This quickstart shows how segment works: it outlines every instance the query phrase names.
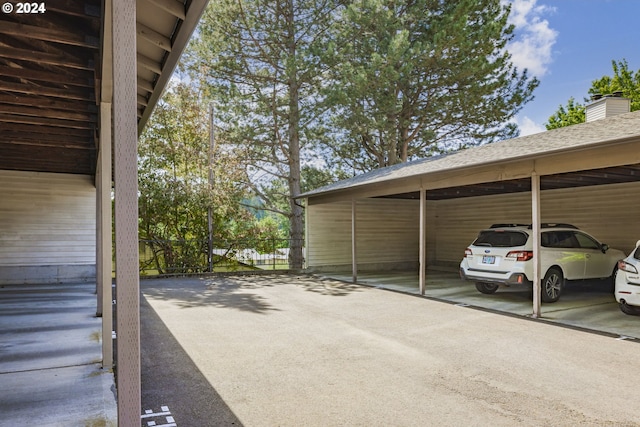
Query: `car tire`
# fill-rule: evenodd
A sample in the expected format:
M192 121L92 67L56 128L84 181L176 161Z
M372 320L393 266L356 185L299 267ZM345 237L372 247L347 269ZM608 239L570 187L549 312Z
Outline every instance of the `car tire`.
M550 268L545 275L542 281L541 292L541 299L543 302L550 303L558 301L563 289L563 283L564 281L562 271L557 268Z
M627 303L623 301L619 303L620 310L624 313L628 315L640 315L640 307L632 306L627 304Z
M477 290L482 293L485 294L493 294L498 290L499 286L500 285L490 283L480 282L476 282L475 285Z

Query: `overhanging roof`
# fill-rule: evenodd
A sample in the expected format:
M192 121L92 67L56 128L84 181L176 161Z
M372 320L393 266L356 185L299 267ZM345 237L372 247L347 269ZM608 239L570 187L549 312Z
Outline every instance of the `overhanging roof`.
M562 128L467 149L443 155L379 169L307 192L299 196L310 198L335 195L343 193L356 194L374 186L379 189L386 185L391 186L397 182L420 178L425 181L442 174L463 173L474 168L506 165L526 160L532 160L578 152L598 147L605 147L623 143L640 141L640 111L609 118ZM602 167L594 168L590 167L588 172L568 169L566 173L555 173L552 179L543 180L543 189L634 181L640 180L640 165L633 155L637 153L629 153L629 164L624 166L608 164L607 159L602 158ZM454 189L446 185L437 190L430 190L431 198L450 198L530 190L530 181L525 179L505 179L503 183L490 182L482 184L460 186ZM409 198L417 197L415 192L385 194L384 190L379 190L381 195Z
M102 69L110 68L110 60L103 47L110 42L109 37L103 38L105 5L103 0L46 0L42 13L0 13L0 169L81 174L95 174L99 127L98 111L103 83ZM207 4L207 0L137 0L137 97L139 132L145 126Z

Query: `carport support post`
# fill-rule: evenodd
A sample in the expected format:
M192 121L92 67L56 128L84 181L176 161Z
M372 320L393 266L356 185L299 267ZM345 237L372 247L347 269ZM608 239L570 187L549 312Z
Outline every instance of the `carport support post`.
M533 312L532 316L538 319L541 315L541 291L540 268L540 224L541 220L540 207L540 176L534 171L531 178L532 212L533 256Z
M351 244L352 248L352 279L354 284L357 283L357 257L356 234L356 199L352 199L351 226L351 236L352 240Z
M426 190L422 188L420 190L420 200L419 219L420 223L419 228L419 289L420 295L425 295L426 281Z
M116 327L118 415L118 426L140 426L141 401L140 320L139 259L138 248L138 210L137 135L138 123L137 119L136 24L136 1L126 0L112 0L113 59L113 75L115 84L113 89L114 161L116 268Z

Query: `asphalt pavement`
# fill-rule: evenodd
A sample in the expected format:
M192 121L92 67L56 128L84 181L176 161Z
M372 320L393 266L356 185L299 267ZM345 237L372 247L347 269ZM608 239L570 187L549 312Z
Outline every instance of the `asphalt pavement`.
M504 315L400 293L309 276L276 275L260 276L142 280L143 409L159 415L156 425L170 421L177 426L457 426L461 425L492 426L607 426L640 426L638 384L640 380L640 347L636 341L572 329L521 317Z

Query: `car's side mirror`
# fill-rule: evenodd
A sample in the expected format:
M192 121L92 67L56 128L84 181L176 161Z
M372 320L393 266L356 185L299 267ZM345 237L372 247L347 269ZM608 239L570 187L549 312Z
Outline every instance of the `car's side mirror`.
M608 245L603 243L601 246L601 250L604 254L605 253L609 250L609 246Z

